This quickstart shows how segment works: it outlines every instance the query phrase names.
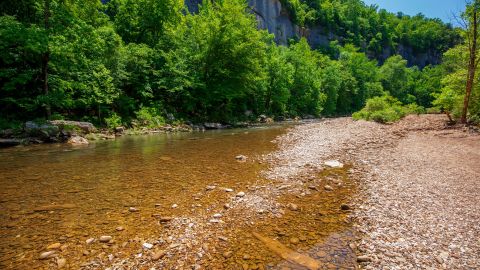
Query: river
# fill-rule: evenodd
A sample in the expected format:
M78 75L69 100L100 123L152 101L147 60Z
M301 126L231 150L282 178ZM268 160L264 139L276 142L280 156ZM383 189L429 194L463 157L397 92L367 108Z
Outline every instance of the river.
M282 243L291 250L306 254L319 261L326 267L354 267L354 258L346 244L354 237L347 216L338 209L338 201L350 196L354 189L344 170L322 172L318 177L334 176L343 179L347 188L329 193L314 190L306 195L288 194L271 198L274 205L285 208L274 213L252 204L253 208L241 205L255 202L254 191L275 185L274 181L266 179L261 175L270 165L261 157L276 150L275 138L286 132L288 125L203 132L126 136L110 141L99 141L86 146L70 146L63 144L40 145L0 149L0 269L55 269L59 266L71 269L103 269L110 266L114 269L186 269L303 269L299 265L284 260L251 234L255 231ZM39 255L55 243L50 259L39 260ZM113 239L105 243L98 241L103 234ZM234 158L238 155L245 155L248 161L240 162ZM245 199L235 195L239 192L245 192ZM96 239L92 244L85 243L90 238Z

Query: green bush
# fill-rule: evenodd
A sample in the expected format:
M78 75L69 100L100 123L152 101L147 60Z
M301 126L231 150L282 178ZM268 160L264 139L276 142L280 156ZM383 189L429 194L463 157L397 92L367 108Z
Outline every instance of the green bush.
M368 100L365 107L361 111L357 112L352 115L353 119L358 120L362 119L382 123L391 123L399 120L411 111L420 111L421 107L415 104L413 105L409 105L404 107L398 100L390 96L383 96L379 97L375 97Z
M122 121L121 117L114 112L109 116L111 117L105 118L105 122L107 126L109 129L113 129L117 127L122 125Z
M161 116L159 111L157 108L153 107L143 107L138 111L136 113L136 124L142 127L153 128L157 128L162 126L165 125L165 121L164 117Z

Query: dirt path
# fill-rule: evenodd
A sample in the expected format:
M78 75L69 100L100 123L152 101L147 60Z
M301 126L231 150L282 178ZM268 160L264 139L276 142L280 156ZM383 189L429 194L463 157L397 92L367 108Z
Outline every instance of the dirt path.
M359 182L361 191L359 197L354 199L355 207L354 216L358 230L364 234L357 250L364 269L480 269L480 136L460 129L450 129L445 126L445 118L441 115L426 115L424 116L410 116L396 124L389 126L361 121L355 122L348 118L339 118L297 127L280 139L281 150L271 156L276 165L268 176L272 178L290 178L307 173L313 167L320 168L326 159L335 159L354 165L352 173Z

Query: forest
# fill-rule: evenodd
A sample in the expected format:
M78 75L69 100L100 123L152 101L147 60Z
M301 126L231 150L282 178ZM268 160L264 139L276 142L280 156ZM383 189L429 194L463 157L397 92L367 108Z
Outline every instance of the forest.
M382 122L392 122L409 113L445 112L454 120L460 117L465 93L469 58L467 38L468 30L420 15L412 16L390 13L375 6L368 6L359 0L282 0L298 25L304 27L314 23L322 25L343 38L320 50L312 50L304 36L290 41L289 47L275 44L273 35L258 28L256 19L244 0L204 1L196 14L189 13L182 0L114 0L103 3L99 0L22 0L0 3L0 123L0 128L17 127L27 120L60 119L89 121L98 126L113 128L118 126L155 128L166 123L195 122L208 121L226 123L253 121L263 114L276 119L351 115L360 118ZM400 43L418 52L436 50L443 55L441 65L422 67L411 66L399 55L393 55L381 64L374 56L387 47L396 48ZM480 123L480 102L478 84L474 84L467 121Z

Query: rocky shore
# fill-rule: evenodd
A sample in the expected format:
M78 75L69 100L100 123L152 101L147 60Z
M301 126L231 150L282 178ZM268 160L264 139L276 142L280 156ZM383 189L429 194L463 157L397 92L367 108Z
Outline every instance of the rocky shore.
M299 175L306 174L314 168L321 168L325 160L334 159L353 165L352 176L358 183L361 192L351 201L354 209L352 216L360 236L355 244L358 262L361 268L368 269L480 269L480 243L477 238L480 233L480 211L478 207L480 190L480 155L480 137L477 131L462 127L446 125L447 119L442 115L409 116L394 125L383 125L362 121L353 121L349 118L332 119L308 125L297 126L286 135L279 139L282 150L272 154L276 165L267 175L275 179L294 178Z
M237 127L249 127L258 125L273 124L274 120L264 115L260 115L258 119L254 122L240 122L231 125L213 122L207 122L200 124L192 124L194 123L185 124L181 123L177 124L166 124L160 127L154 128L143 127L133 128L127 128L120 126L113 129L99 128L95 127L92 123L86 122L61 120L45 121L40 122L36 121L28 121L19 129L12 129L0 130L0 148L21 145L48 143L67 143L73 145L87 145L90 141L101 140L109 140L124 135L132 135L179 132L186 132L225 129Z

